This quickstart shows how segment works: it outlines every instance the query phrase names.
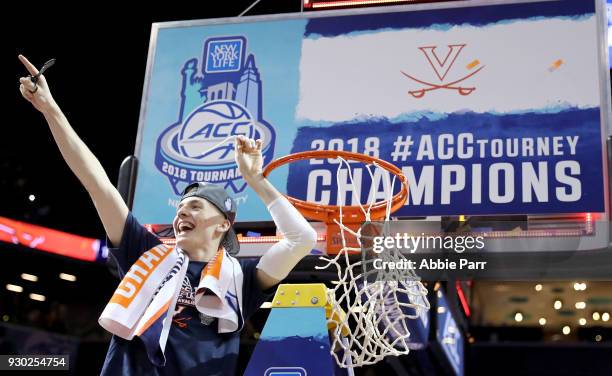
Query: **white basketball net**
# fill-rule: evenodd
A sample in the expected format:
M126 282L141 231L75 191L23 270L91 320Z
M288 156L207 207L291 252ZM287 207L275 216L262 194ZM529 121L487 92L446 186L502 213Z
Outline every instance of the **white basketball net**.
M355 232L342 224L342 208L340 205L340 222L336 221L340 228L343 247L335 257L320 256L327 264L315 268L321 270L336 270L338 278L334 283L336 287L328 290L328 299L333 309L328 321L335 324L332 334L331 353L340 367L347 368L358 367L379 362L385 357L391 355L396 356L408 354L410 333L407 326L407 322L427 313L430 307L426 297L427 291L414 271L400 270L377 270L372 267L373 259L364 261L360 256L357 261L349 259L349 252L361 252L362 238L361 229ZM385 172L383 185L388 203L384 222L375 223L383 236L389 234L388 222L391 214L391 199L396 178L389 184L389 172L374 164L373 166ZM398 261L406 258L396 249L386 250L376 257L386 261ZM337 183L340 187L339 173L343 165L347 166L349 178L353 187L353 194L358 191L355 187L350 167L347 161L339 157L340 162L337 172ZM370 209L376 195L369 195L372 197L366 206L359 204L367 222L370 222ZM347 231L356 237L360 247L348 247L345 235ZM345 325L351 330L347 337L342 337L342 329ZM374 176L371 169L372 165L366 166L374 185ZM338 189L339 203L346 201Z

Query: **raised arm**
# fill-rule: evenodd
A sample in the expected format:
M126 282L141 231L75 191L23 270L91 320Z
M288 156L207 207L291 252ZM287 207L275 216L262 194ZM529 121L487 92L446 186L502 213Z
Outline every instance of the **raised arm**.
M277 227L283 236L282 240L272 246L261 258L257 266L256 277L262 289L267 289L273 287L286 277L302 258L308 254L316 244L316 232L293 205L263 176L262 171L263 158L261 152L261 140L254 141L239 135L236 139L236 159L240 172L245 180L266 205Z
M28 77L20 77L20 91L23 97L31 103L45 117L54 139L64 159L72 171L77 177L88 192L96 208L108 236L113 245L118 246L122 237L123 229L128 212L128 208L117 190L111 182L99 161L80 138L73 129L52 96L44 75L40 75L36 84ZM23 56L19 54L19 59L26 68L31 76L38 74L38 69Z

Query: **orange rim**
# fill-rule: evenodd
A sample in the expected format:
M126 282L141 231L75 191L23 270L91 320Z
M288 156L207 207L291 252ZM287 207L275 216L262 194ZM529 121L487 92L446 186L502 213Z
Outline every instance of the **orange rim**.
M295 153L280 158L269 163L263 170L263 176L267 177L271 171L283 165L295 162L295 161L320 158L334 158L341 157L347 160L357 161L368 164L374 164L388 171L398 177L402 185L401 190L390 199L391 203L391 212L394 212L403 206L407 199L408 193L407 179L400 169L396 166L384 160L363 154L343 151L327 150L316 150ZM284 196L307 218L322 221L328 224L334 223L334 219L339 220L340 210L340 206L334 205L326 205L309 202L286 195ZM365 221L365 216L359 206L342 206L342 222L352 223ZM370 216L371 220L379 220L385 218L387 207L389 200L384 200L370 205L362 205L366 210L370 207Z

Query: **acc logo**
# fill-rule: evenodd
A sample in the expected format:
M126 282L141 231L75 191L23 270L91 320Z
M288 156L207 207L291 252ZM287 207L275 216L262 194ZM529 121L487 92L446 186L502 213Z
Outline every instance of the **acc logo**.
M189 182L198 181L220 184L236 193L243 191L246 186L239 173L234 157L234 143L232 136L243 135L249 138L263 139L262 152L265 165L273 158L275 142L275 130L264 118L261 94L262 82L255 61L255 56L251 54L245 58L246 38L239 36L211 38L204 42L203 64L199 64L197 58L186 61L181 71L183 81L180 96L181 102L178 121L167 128L158 138L155 159L155 165L160 172L167 176L175 193L179 194ZM203 73L197 72L201 65Z
M471 94L476 88L472 86L463 86L461 83L480 72L485 66L482 66L458 79L454 79L446 81L446 77L466 44L457 44L453 45L448 45L448 51L445 56L441 59L436 52L437 46L429 46L419 47L419 50L423 53L429 64L432 68L440 83L435 83L417 78L402 71L399 71L406 77L424 86L419 89L409 91L409 94L418 99L423 97L427 92L442 89L455 90L461 95L466 96ZM480 63L476 58L465 67L469 70L477 67Z
M205 104L194 111L183 124L178 134L178 144L180 152L183 156L201 161L205 163L221 164L233 160L233 145L228 142L216 146L230 136L243 135L249 138L253 138L255 134L255 127L248 111L239 104L228 101L216 101ZM228 160L229 155L232 159Z

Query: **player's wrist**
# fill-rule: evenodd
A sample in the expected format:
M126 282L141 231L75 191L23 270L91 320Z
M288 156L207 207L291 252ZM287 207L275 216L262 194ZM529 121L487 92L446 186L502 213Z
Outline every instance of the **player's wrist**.
M52 115L57 115L61 113L61 110L57 104L54 100L50 100L45 104L41 106L40 110L44 116Z
M261 182L265 179L265 178L261 172L257 172L259 173L249 174L245 174L243 175L243 179L251 186L252 186Z

